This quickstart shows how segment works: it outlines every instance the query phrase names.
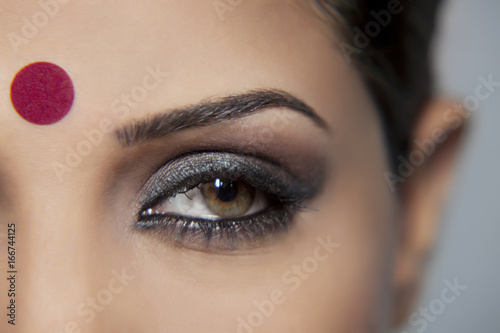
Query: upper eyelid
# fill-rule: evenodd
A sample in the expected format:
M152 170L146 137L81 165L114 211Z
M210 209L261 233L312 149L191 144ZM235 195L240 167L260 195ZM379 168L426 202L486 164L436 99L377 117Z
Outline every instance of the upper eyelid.
M219 170L216 172L227 172L232 167L233 169L238 166L243 168L243 170L233 170L234 174L246 175L254 181L254 185L258 183L272 191L277 192L295 192L296 197L307 197L311 192L311 188L304 185L286 170L281 167L255 157L243 156L234 153L214 152L206 152L204 153L192 154L175 159L167 163L157 170L140 191L138 200L142 210L160 202L162 198L169 195L169 192L159 187L169 185L171 190L180 185L173 183L173 178L177 177L188 178L190 175L183 171L175 170L182 169L183 163L191 164L191 172L210 172L214 170L199 170L194 171L195 167L190 159L194 159L198 158L198 163L207 163L207 160L215 160L219 159L219 164L213 162L212 167L216 166ZM258 180L260 171L273 168L274 183L267 180ZM223 160L229 156L233 158L233 165L227 161ZM175 176L167 175L171 171ZM187 174L182 175L178 174L182 172ZM174 170L168 170L169 168Z

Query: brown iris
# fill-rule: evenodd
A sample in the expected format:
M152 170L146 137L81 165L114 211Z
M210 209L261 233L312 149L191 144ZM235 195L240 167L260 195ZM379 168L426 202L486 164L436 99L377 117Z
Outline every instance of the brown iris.
M202 185L201 190L204 200L210 210L218 216L227 218L240 216L247 212L253 204L255 197L255 189L243 182L239 181L228 181L218 178L213 181Z

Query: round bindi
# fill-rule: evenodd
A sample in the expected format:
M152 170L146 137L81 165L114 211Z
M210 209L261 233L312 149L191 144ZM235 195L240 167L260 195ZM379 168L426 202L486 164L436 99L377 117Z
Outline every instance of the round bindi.
M49 125L57 122L64 118L71 108L74 98L74 89L73 84L68 74L60 67L54 64L46 62L37 62L28 65L21 69L16 75L11 85L11 89L10 93L12 104L19 115L28 122L39 125Z

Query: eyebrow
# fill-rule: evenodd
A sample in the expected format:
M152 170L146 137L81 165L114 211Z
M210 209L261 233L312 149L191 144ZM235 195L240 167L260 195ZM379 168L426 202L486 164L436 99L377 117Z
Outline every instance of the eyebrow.
M115 132L118 140L125 148L168 135L175 132L189 128L207 126L227 120L243 117L268 108L283 107L302 114L310 118L320 128L328 130L326 122L306 103L286 92L281 90L252 90L246 93L228 96L215 99L204 100L199 103L176 109L124 125Z

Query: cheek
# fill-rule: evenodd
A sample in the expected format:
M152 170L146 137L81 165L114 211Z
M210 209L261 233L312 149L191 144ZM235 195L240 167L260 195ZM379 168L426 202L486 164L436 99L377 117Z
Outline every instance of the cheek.
M288 316L295 319L297 327L302 327L303 331L326 332L338 331L347 332L385 332L390 304L390 287L394 234L392 209L380 194L384 189L370 188L370 177L361 171L350 176L339 169L334 181L323 202L318 203L319 212L304 218L309 222L305 227L310 239L309 250L302 250L302 254L313 253L315 239L331 237L332 241L340 245L326 261L318 263L318 268L290 296L287 302L281 310L283 320ZM307 255L296 258L297 263L307 265Z

